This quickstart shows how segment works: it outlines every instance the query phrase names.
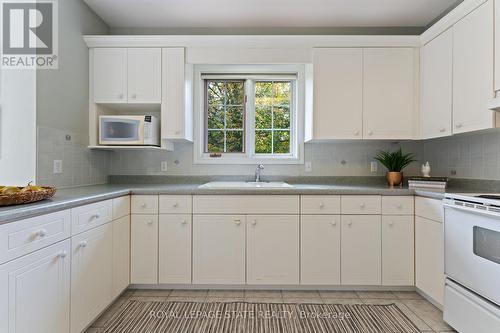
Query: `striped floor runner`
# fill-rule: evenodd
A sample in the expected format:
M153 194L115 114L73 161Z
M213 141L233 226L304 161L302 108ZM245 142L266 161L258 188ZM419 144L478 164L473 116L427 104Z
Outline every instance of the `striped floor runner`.
M416 333L420 332L413 324L399 309L396 305L362 305L286 304L231 302L224 303L218 302L169 302L129 300L122 307L106 324L103 333L345 333Z

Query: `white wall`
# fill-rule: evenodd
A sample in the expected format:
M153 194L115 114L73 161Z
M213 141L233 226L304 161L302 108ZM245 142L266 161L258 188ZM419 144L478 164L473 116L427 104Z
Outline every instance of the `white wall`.
M32 70L2 70L0 73L0 185L24 185L31 181L35 181L36 167L36 71Z

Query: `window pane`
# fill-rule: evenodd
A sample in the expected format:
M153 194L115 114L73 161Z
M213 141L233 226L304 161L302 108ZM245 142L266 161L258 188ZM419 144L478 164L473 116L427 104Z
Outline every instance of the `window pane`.
M274 100L273 104L276 106L283 105L289 105L290 103L290 82L275 82L274 85Z
M273 107L269 106L256 105L255 112L255 127L259 129L271 129L272 127L272 108Z
M257 130L255 133L255 153L258 154L268 154L272 153L272 132L270 131L263 131Z
M226 128L231 129L243 129L244 110L243 106L238 107L236 106L228 106L226 110Z
M243 131L227 131L226 134L226 152L231 153L239 153L243 152Z
M258 105L272 105L273 101L273 83L271 82L263 81L261 82L256 82L255 87L255 104Z
M226 85L226 105L243 105L244 103L244 83L242 82L227 82Z
M290 132L288 131L274 131L274 138L273 136L274 144L274 152L272 153L279 154L289 154L290 152Z
M224 106L215 106L209 105L208 108L208 129L223 129L224 127Z
M224 131L208 131L207 147L207 151L211 153L220 153L224 152Z
M283 107L279 106L281 107L274 107L274 124L273 128L278 129L286 129L290 128L290 115L289 108L287 107Z
M224 97L225 83L221 81L207 81L207 92L208 104L211 105L223 105L224 103Z

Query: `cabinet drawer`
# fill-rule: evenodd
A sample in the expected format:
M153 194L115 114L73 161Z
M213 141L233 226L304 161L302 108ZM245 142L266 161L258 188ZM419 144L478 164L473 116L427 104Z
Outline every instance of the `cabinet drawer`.
M299 214L299 197L292 195L201 195L193 197L193 211L197 214Z
M414 215L414 196L382 196L382 214L391 215Z
M75 235L84 231L91 229L109 222L112 220L112 200L103 201L71 209L71 234Z
M444 211L442 201L437 199L433 199L420 197L415 197L415 215L425 218L433 220L439 222L444 222Z
M341 196L341 214L358 214L362 215L367 214L381 214L381 196L372 196L353 195L349 196Z
M17 258L34 251L70 237L71 215L69 210L58 212L22 220L6 224L0 226L0 263L2 263Z
M336 196L332 195L331 196L311 195L305 195L301 197L301 214L340 214L340 196Z
M130 215L130 196L125 196L117 198L116 198L112 200L113 210L113 220L115 220L121 218L125 216Z
M192 210L192 199L190 195L160 195L159 198L159 210L160 214L191 214Z
M131 214L158 214L158 195L133 195L131 199Z

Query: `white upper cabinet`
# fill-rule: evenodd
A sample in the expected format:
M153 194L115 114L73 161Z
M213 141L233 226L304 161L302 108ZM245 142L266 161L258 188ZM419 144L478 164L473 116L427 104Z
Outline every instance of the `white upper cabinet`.
M363 66L364 70L363 89L363 135L365 139L412 139L414 135L415 95L415 51L411 48L368 48L363 50Z
M362 102L363 84L363 50L359 48L318 48L313 50L314 80L314 100L313 127L306 136L314 140L337 139L362 139L362 122L363 106Z
M94 102L97 103L127 103L127 48L96 48L91 50L93 53L93 70Z
M495 63L494 68L495 66L495 91L500 91L500 0L495 0L494 6L495 14L494 12L495 23L494 21L495 28L494 33L495 39L494 44L495 42L495 52L494 50L495 57L494 61Z
M161 48L96 48L90 51L93 52L93 76L92 80L94 88L94 102L99 103L160 104L161 102Z
M128 50L128 103L136 103L141 104L154 103L161 104L161 70L162 64L161 53L161 49L157 48L134 48Z
M493 84L494 78L494 67L493 63L494 55L494 45L493 5L493 1L489 0L454 25L453 40L453 133L460 133L486 129L494 127L494 113L488 109L488 102L492 99L494 90Z
M177 140L184 140L193 141L192 81L192 66L185 65L185 52L184 48L164 48L162 51L162 79L163 83L162 96L162 136L164 139Z
M421 97L421 135L422 139L428 139L438 137L452 135L453 88L453 32L451 28L446 31L422 47L421 52L421 78L422 82Z

